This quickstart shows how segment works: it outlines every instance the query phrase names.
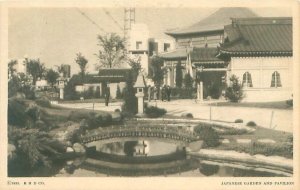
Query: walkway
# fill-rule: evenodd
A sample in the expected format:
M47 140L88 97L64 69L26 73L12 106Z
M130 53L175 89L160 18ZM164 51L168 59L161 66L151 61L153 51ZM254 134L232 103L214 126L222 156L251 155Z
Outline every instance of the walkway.
M240 107L221 106L217 107L208 105L209 102L205 103L196 103L195 100L177 100L169 102L163 102L159 101L155 102L150 102L150 105L156 105L161 108L165 108L168 114L180 116L184 113L193 113L194 118L205 119L217 120L224 121L233 122L237 119L243 119L245 124L250 121L254 121L258 125L269 128L271 123L271 125L273 129L289 132L293 132L293 127L292 123L293 117L293 110L274 109L266 108ZM272 125L271 120L272 112L273 110L273 118Z
M196 103L195 100L174 100L170 102L153 101L148 104L151 105L156 105L161 108L165 108L167 110L167 114L178 116L180 116L184 113L193 113L194 118L205 119L209 120L209 119L222 121L233 122L237 119L243 119L245 124L250 121L254 121L258 125L264 127L269 128L270 126L276 130L284 131L289 132L293 132L293 110L276 109L264 108L242 107L222 106L210 106L207 104L212 102ZM60 106L70 108L88 109L92 109L106 111L113 111L116 109L121 109L122 102L117 102L115 103L110 103L108 107L105 106L104 103L94 103L94 109L92 103L61 104L57 104ZM272 110L273 112L273 119L271 123Z

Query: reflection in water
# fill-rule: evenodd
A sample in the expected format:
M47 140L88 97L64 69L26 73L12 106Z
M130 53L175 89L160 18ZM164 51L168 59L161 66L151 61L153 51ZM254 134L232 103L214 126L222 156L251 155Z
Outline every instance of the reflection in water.
M124 143L124 152L127 156L131 156L132 157L134 155L135 151L135 147L138 143L138 141L128 141ZM116 150L111 151L114 152L116 152ZM111 143L109 144L113 144L115 143Z
M96 144L96 149L97 151L116 155L121 155L133 157L134 156L154 156L170 154L177 152L179 150L183 150L175 144L152 140L140 140L138 141L134 141L116 142L104 144L98 143L100 144Z
M199 168L199 171L206 176L210 176L218 173L219 169L219 166L217 165L213 165L201 164Z
M74 159L71 163L66 164L64 171L59 173L62 176L85 176L87 171L92 171L95 173L89 173L88 177L99 176L187 176L204 177L208 176L225 177L254 177L258 176L263 177L278 177L289 175L268 170L256 170L256 167L244 167L243 162L239 165L228 164L219 162L213 163L214 162L209 163L197 158L191 158L186 156L185 148L175 144L154 140L140 140L138 141L128 141L103 144L99 143L89 151L87 151L87 158Z

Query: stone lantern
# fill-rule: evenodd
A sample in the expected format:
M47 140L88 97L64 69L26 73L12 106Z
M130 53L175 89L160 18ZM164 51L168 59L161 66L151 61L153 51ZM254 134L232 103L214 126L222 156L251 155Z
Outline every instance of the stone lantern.
M61 73L59 78L57 79L58 83L58 88L60 89L59 93L59 97L60 99L64 99L64 92L65 82L65 78L63 77L63 73Z
M134 86L134 88L138 89L137 90L136 96L138 99L138 114L143 114L144 112L144 88L146 87L142 73L141 72L138 76Z

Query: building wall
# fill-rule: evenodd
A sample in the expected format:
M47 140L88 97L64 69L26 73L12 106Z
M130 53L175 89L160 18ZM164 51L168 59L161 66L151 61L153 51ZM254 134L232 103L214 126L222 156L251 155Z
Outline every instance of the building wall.
M187 47L191 44L194 47L216 47L220 45L223 41L224 35L223 36L223 31L213 34L202 34L194 35L179 37L176 38L176 44L177 48Z
M149 33L148 26L145 24L134 24L131 29L130 32L130 37L129 42L130 40L130 45L129 49L130 51L134 51L139 50L148 51L148 45ZM138 42L138 46L137 44Z
M81 93L85 91L88 91L91 86L95 92L96 90L99 85L100 89L100 96L104 95L103 94L102 90L101 92L102 87L101 89L102 84L100 83L96 83L94 84L90 84L76 85L75 87L75 91ZM110 95L112 99L114 99L116 98L117 86L119 86L121 91L121 93L122 93L126 85L126 82L121 82L119 83L110 83L108 84L110 88Z
M292 57L237 57L232 57L230 63L228 67L229 71L228 72L229 75L236 75L242 82L243 78L243 74L248 71L251 75L253 87L244 87L245 97L243 101L277 101L290 99L292 95L292 61ZM282 87L271 87L272 74L276 71L280 74L280 76Z

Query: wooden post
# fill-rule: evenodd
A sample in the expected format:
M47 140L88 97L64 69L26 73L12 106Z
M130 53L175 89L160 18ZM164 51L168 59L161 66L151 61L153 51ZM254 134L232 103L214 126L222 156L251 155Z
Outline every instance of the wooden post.
M272 109L271 115L270 124L270 128L272 128L273 117L274 115L274 111Z
M210 105L210 116L209 120L211 121L212 117L212 110Z
M204 82L200 81L200 101L203 101L203 83Z

